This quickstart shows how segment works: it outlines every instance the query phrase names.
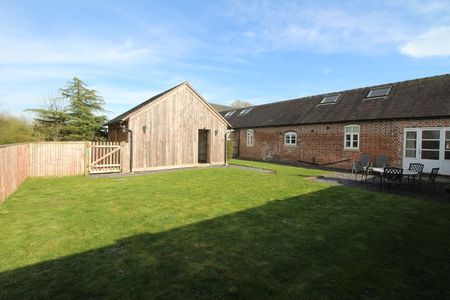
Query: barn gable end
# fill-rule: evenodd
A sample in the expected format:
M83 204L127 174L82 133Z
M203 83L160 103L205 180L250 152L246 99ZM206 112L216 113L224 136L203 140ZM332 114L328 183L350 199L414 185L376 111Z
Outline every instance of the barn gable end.
M133 171L165 168L197 166L203 161L209 164L225 164L225 137L229 123L207 103L203 97L186 82L177 86L150 99L125 113L108 123L110 140L132 136L133 146ZM126 135L119 126L124 126L132 132ZM203 156L199 156L199 149L202 149ZM199 148L199 135L201 147ZM121 121L123 125L119 125Z

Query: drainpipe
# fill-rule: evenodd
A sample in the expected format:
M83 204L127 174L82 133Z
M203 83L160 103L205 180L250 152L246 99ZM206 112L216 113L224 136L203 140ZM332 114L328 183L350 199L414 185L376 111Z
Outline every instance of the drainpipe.
M227 147L228 149L227 145L228 139L227 139L229 134L230 134L231 131L229 130L228 129L224 136L225 137L225 141L224 145L225 143L224 151L225 155L224 160L225 165L227 165L227 151L228 153L227 149L228 151Z
M120 123L120 128L125 131L129 133L130 149L130 156L129 160L130 168L130 173L132 172L133 164L133 131L128 128L124 126L123 122Z

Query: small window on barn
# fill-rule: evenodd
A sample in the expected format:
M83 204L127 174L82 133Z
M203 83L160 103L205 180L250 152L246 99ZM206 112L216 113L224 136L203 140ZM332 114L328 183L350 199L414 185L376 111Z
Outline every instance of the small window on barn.
M369 93L368 93L366 98L373 98L380 97L384 97L388 95L391 89L391 86L386 86L388 87L382 87L374 88L370 89Z
M254 133L253 129L248 129L247 132L247 147L252 147L254 143Z
M321 104L332 104L336 103L339 98L341 94L339 93L335 94L329 95L324 96L324 97L320 103Z
M225 114L225 118L230 117L237 111L235 110L231 111L230 111Z
M295 146L297 143L297 133L295 132L286 132L284 135L284 144L287 146Z
M254 108L252 107L247 107L249 108L244 108L239 114L239 116L242 116L247 114Z
M353 150L357 150L359 149L360 135L360 126L358 125L346 125L344 129L344 149Z

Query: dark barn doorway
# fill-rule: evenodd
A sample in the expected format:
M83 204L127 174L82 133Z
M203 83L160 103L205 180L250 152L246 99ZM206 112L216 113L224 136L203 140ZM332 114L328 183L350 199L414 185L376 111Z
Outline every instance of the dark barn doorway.
M210 130L203 129L199 129L198 136L198 162L201 163L208 163L209 161L209 152L208 154L209 148L209 134Z

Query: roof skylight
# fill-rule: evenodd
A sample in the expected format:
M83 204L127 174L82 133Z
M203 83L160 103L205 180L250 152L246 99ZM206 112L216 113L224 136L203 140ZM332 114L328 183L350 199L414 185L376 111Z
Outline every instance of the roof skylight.
M245 115L249 113L253 108L254 107L247 107L249 108L244 108L239 114L239 116Z
M369 93L368 93L366 98L380 97L384 97L388 95L391 89L391 86L386 86L388 87L384 87L374 88L370 89Z
M335 94L333 94L324 96L324 97L320 103L321 104L325 104L336 103L339 98L341 94L339 93Z
M225 118L230 117L237 111L235 110L231 111L229 111L225 114Z

